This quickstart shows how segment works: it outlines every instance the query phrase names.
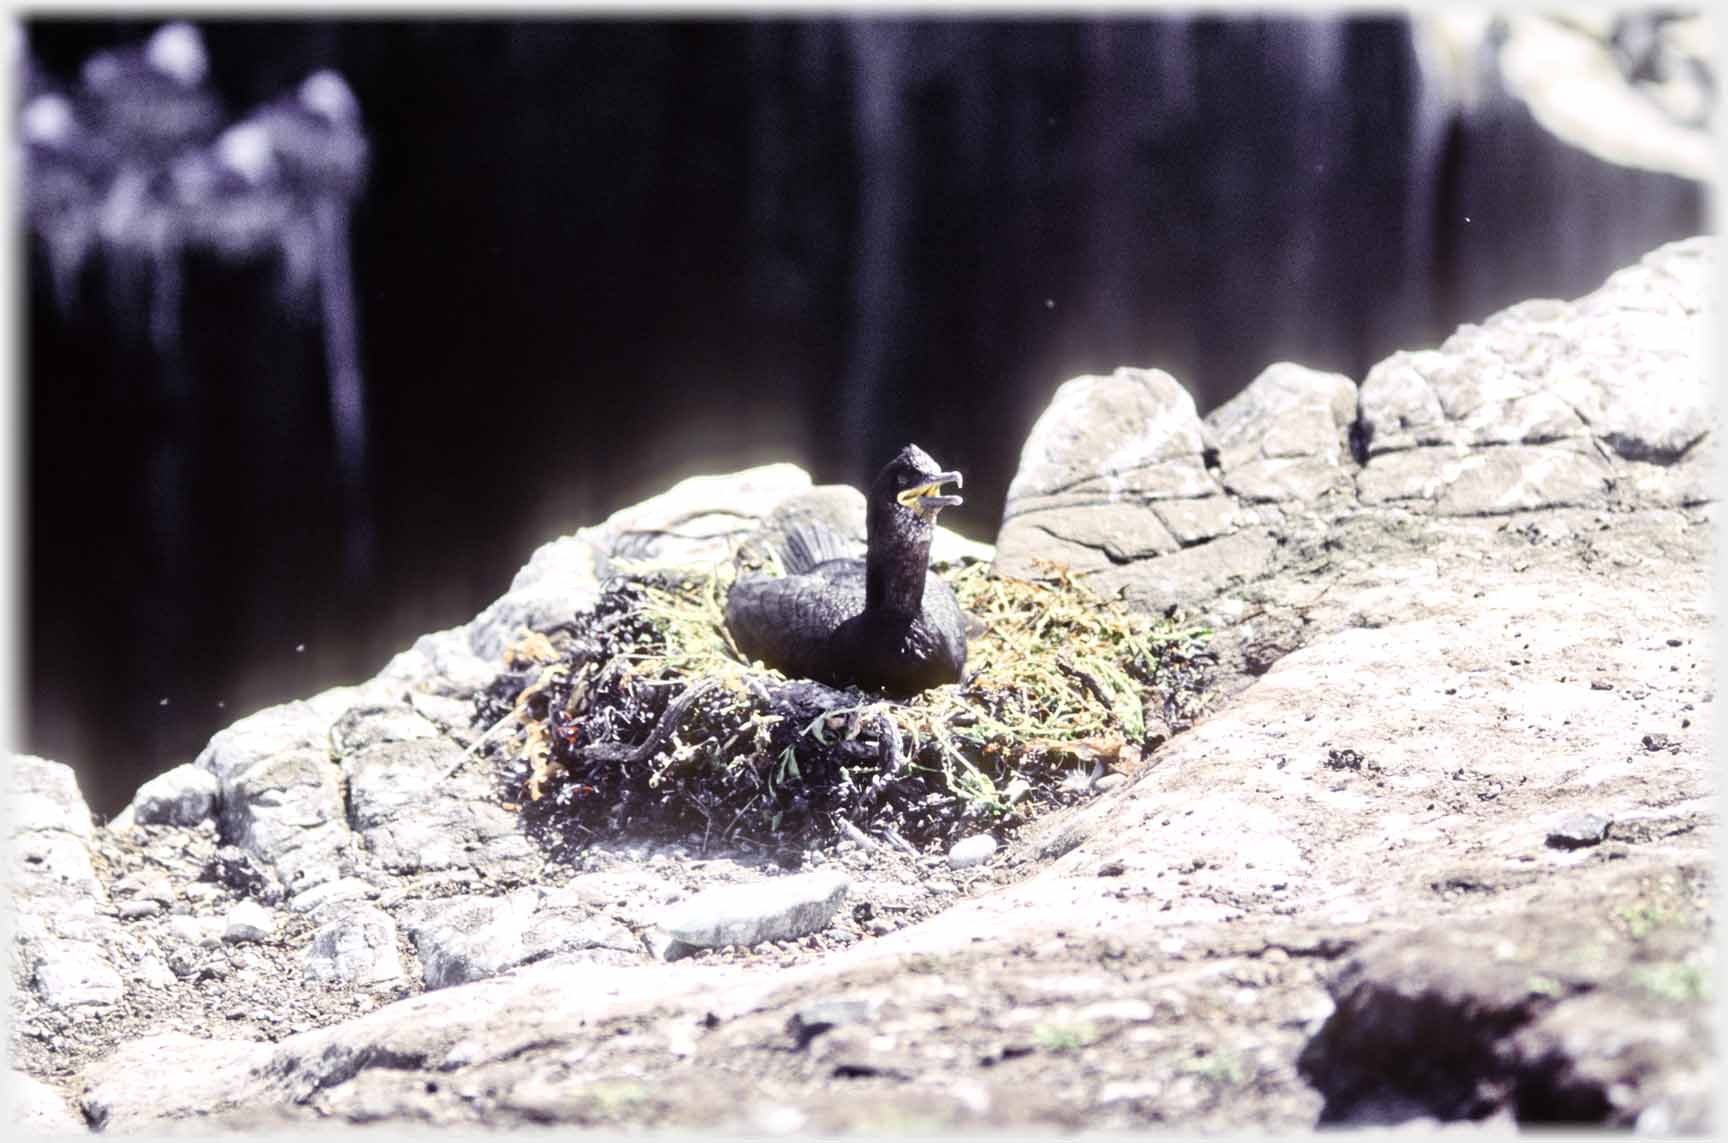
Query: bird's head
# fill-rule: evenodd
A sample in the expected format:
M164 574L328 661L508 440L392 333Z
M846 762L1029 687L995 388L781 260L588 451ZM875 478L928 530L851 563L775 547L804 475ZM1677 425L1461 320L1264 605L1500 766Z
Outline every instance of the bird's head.
M957 488L962 485L962 474L957 471L943 471L931 456L914 444L909 444L893 457L878 475L870 491L870 506L873 511L884 510L897 514L905 513L926 524L933 523L940 509L963 505L963 497L942 493L943 486L951 484Z

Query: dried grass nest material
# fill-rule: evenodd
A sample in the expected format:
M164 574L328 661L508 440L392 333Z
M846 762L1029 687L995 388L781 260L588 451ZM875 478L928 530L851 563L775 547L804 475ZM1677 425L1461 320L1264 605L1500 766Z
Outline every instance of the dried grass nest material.
M913 851L984 829L1012 830L1051 806L1080 800L1105 769L1132 771L1164 735L1193 721L1209 671L1206 630L1146 616L1098 596L1056 568L1047 582L999 578L974 562L944 575L981 629L970 637L967 679L902 701L795 679L740 658L722 620L731 570L639 566L607 580L595 607L545 635L530 635L510 650L510 665L478 699L477 714L493 757L506 761L507 794L548 844L576 848L603 837L631 836L690 841L705 851L718 846L790 852L845 836Z

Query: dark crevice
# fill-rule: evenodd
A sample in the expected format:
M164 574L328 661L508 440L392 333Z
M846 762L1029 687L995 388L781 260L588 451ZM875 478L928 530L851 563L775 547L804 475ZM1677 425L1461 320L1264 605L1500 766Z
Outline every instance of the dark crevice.
M1626 460L1643 462L1665 467L1673 466L1686 458L1700 444L1712 434L1707 430L1677 449L1665 449L1652 447L1641 441L1615 432L1602 433L1600 438L1618 456Z
M1348 440L1351 456L1357 466L1366 466L1369 459L1369 449L1373 434L1372 425L1359 416L1350 426Z

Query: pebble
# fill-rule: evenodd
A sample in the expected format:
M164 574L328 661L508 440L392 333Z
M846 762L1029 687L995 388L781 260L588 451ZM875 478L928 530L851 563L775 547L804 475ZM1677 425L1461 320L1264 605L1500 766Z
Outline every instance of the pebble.
M217 919L177 915L170 918L168 922L168 929L171 935L180 941L202 947L212 947L220 943L222 934L223 922Z
M879 1005L875 1001L863 999L823 999L800 1007L787 1022L787 1031L801 1050L816 1037L834 1028L863 1023L874 1019Z
M1115 789L1125 784L1128 780L1128 775L1113 771L1100 776L1094 784L1094 789L1102 793Z
M121 902L116 906L118 916L124 920L134 920L153 916L163 911L164 907L161 902L153 899L143 899Z
M989 860L997 852L998 844L993 835L981 834L968 837L956 843L950 850L948 856L948 863L950 867L957 870L977 865Z
M366 881L351 876L323 883L294 894L287 903L287 907L296 912L313 913L328 904L358 901L377 895L377 890Z
M1588 813L1579 813L1566 816L1549 828L1546 841L1551 848L1572 849L1596 845L1605 840L1612 823L1610 819L1600 815Z
M365 904L330 903L319 916L321 923L304 957L303 970L307 978L326 983L351 982L367 987L393 985L405 976L397 948L397 927L395 921L381 909Z
M694 948L719 948L730 945L747 947L770 941L793 940L824 929L828 926L850 886L849 878L838 872L822 871L706 890L665 910L656 926L672 940L655 948L662 959L672 959Z
M273 934L275 927L275 918L271 911L254 901L242 901L226 914L223 940L233 943L265 940Z

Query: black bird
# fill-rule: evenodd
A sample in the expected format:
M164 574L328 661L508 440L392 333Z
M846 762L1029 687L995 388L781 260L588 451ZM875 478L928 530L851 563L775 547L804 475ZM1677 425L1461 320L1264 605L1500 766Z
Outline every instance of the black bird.
M966 656L965 623L960 605L949 586L929 570L928 557L938 511L964 503L959 496L942 494L943 485L962 485L961 472L943 470L917 445L907 445L885 466L870 488L867 501L867 553L864 559L838 557L839 539L831 532L806 525L790 534L784 555L785 577L747 576L734 583L727 602L726 622L739 651L785 673L833 685L856 685L901 697L960 679Z

